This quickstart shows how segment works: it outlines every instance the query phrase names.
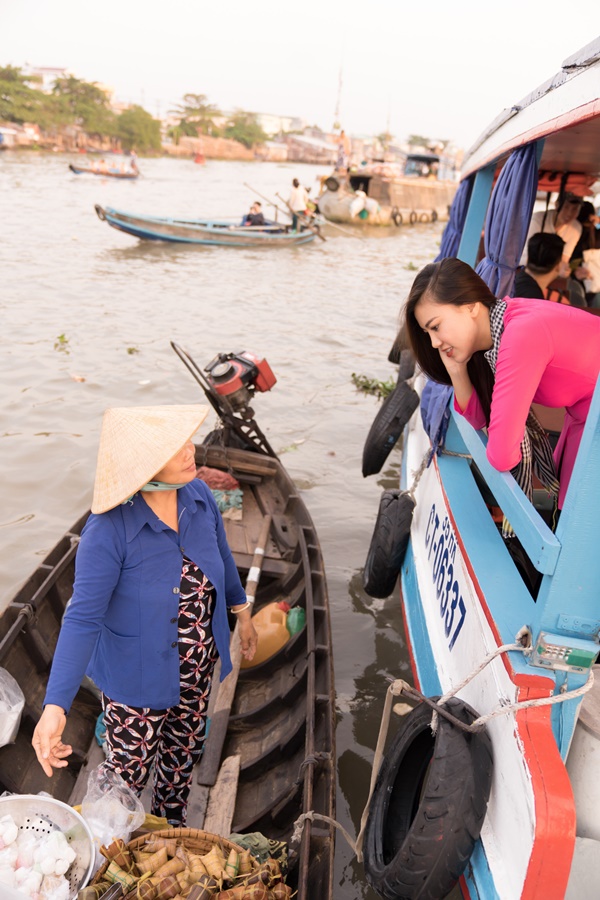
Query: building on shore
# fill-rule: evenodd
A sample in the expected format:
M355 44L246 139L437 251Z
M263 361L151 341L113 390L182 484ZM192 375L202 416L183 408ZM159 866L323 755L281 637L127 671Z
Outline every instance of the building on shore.
M312 137L306 135L295 134L291 135L286 135L284 138L288 151L288 161L301 162L321 165L332 165L336 162L338 151L337 146L329 141L320 138Z

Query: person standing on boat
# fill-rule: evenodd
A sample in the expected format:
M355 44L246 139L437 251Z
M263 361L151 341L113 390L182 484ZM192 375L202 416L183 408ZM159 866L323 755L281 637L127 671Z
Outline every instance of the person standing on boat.
M336 171L347 171L350 162L351 148L351 140L346 134L344 129L341 129L338 141L338 155L336 165Z
M524 251L521 260L522 265L526 265L527 242L532 235L538 233L554 233L559 235L565 243L561 276L568 277L571 272L570 261L574 250L581 236L582 227L577 218L583 202L582 198L571 192L567 191L559 195L554 210L541 210L533 213L531 219ZM585 272L578 270L577 277L585 278Z
M177 826L185 824L193 768L202 753L211 680L217 656L221 658L221 680L231 671L227 609L238 615L242 655L251 660L258 643L250 608L226 539L222 518L209 487L196 478L195 452L191 438L207 416L207 406L160 406L105 410L102 427L91 515L84 527L77 553L73 596L66 611L54 657L41 717L35 729L32 744L45 774L66 765L72 748L61 741L68 712L86 671L101 691L108 755L104 766L120 775L136 793L142 792L154 763L154 777L151 812Z
M600 233L598 229L598 223L600 219L593 204L589 201L584 201L577 218L582 227L582 234L572 254L571 264L583 265L587 271L583 255L585 250L600 250ZM597 292L587 291L584 282L586 277L580 278L576 273L580 270L576 267L574 278L580 282L586 298L586 302L588 306L597 308L600 302L600 296Z
M298 231L299 214L303 216L307 214L309 199L306 189L302 186L297 178L294 178L292 183L293 187L288 201L288 205L292 214L292 220L291 231Z
M558 494L558 507L562 508L600 368L600 317L574 307L532 299L512 298L496 299L487 286L468 264L453 257L425 266L414 280L405 309L405 322L409 339L420 367L434 381L454 387L454 409L478 429L488 426L487 459L499 471L511 471L526 494L531 497L533 472L552 493ZM549 407L566 409L564 425L553 456L547 437L531 410L533 402Z

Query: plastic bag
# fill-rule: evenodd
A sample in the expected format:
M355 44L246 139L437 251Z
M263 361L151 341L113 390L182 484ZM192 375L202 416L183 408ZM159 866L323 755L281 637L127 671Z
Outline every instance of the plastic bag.
M0 668L0 747L13 742L18 732L21 716L25 701L25 697L17 682L7 670Z
M121 838L125 843L129 840L131 833L144 824L145 814L142 803L121 777L101 764L89 773L87 791L81 803L81 813L91 829L94 839L96 851L96 869L106 861L99 851L100 846L104 845L108 846L115 838Z

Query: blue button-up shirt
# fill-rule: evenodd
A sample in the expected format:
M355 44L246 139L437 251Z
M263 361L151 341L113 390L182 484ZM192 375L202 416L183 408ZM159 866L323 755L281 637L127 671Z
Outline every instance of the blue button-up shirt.
M222 518L210 489L198 479L178 490L178 534L161 520L146 503L139 492L131 502L99 515L90 515L83 530L76 557L74 591L63 621L44 703L56 704L68 711L85 672L111 700L132 706L166 709L180 702L178 631L179 597L183 555L193 561L216 587L212 627L221 662L221 680L231 671L226 605L235 606L245 602L245 594L226 537Z

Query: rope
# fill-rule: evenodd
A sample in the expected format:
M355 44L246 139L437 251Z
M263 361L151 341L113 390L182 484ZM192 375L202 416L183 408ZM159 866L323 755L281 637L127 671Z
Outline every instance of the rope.
M469 725L458 719L441 707L445 703L472 680L491 662L503 653L514 651L519 651L529 655L533 649L518 643L503 645L490 652L472 672L451 690L446 693L436 701L426 696L403 680L398 678L392 682L387 690L377 743L375 751L368 797L361 818L360 829L355 843L345 828L333 818L311 811L301 814L295 821L290 844L301 842L304 823L308 820L312 822L316 820L328 823L340 831L355 854L358 862L364 861L362 851L366 826L370 809L370 805L383 759L394 697L404 695L424 703L433 709L431 728L434 735L436 733L438 716L442 716L464 731L473 733L482 730L491 719L518 710L561 703L587 693L594 685L594 675L591 669L587 680L581 687L568 691L562 686L560 694L545 698L540 698L504 705L483 716L479 717ZM313 763L313 759L309 757L304 763L308 764Z
M386 694L379 734L375 751L368 798L361 817L359 833L356 840L356 857L359 862L363 861L362 849L370 805L376 782L383 759L392 708L393 697L403 693L400 685L405 683L395 680L389 687Z
M356 854L358 862L362 862L362 845L371 802L380 768L382 764L394 697L404 695L430 706L433 711L431 727L432 733L436 734L438 717L442 716L464 731L474 733L482 730L491 719L518 710L561 703L585 694L594 684L594 675L591 669L587 681L580 687L570 691L561 688L561 693L550 697L534 699L503 705L489 713L474 720L470 725L458 719L443 708L443 704L463 688L497 657L509 651L519 651L529 656L533 649L520 643L513 643L500 646L488 654L476 668L458 684L436 701L428 697L401 679L394 680L389 686L386 695L378 739L375 751L368 799L361 818L360 829L356 842Z
M424 455L422 460L418 468L412 472L413 477L413 481L411 486L407 492L416 505L416 500L414 494L420 480L424 472L428 467L432 458L431 450L428 450ZM454 457L468 459L472 459L472 454L462 453L442 449L442 454Z
M300 842L304 825L307 820L313 821L317 820L325 822L334 826L342 833L352 850L356 855L356 847L355 843L346 829L334 819L325 815L317 813L312 810L300 815L294 824L292 836L290 842L292 844Z

